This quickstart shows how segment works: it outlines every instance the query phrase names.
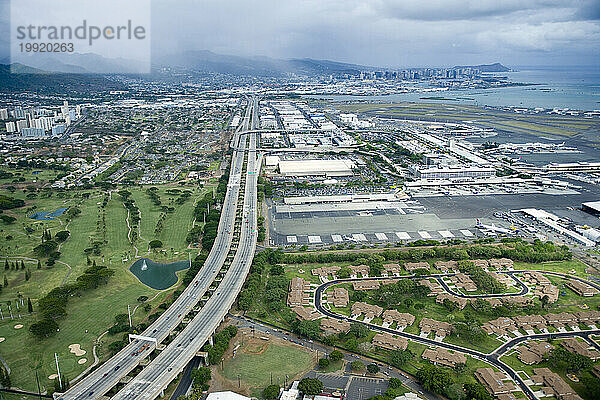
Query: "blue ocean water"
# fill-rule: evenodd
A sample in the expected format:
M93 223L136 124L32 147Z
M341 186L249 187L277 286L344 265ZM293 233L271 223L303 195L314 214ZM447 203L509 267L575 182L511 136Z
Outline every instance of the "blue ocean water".
M515 72L501 73L497 75L508 76L511 82L536 84L533 86L516 86L488 89L473 89L455 90L439 93L410 93L381 96L349 96L345 95L317 96L309 96L339 100L361 100L427 102L456 103L495 106L518 106L531 108L540 107L549 109L558 108L566 108L585 111L600 110L600 66L573 67L553 66L546 67L534 66L517 66L513 68ZM436 95L447 98L439 101L421 98Z

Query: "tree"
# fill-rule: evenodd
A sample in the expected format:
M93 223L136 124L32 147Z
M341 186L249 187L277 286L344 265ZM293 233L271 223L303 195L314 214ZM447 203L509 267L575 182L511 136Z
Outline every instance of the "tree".
M306 395L316 395L322 392L323 388L323 383L319 380L315 378L303 378L299 383L298 387L299 391Z
M484 386L479 383L465 383L463 386L468 399L479 400L492 400L493 398L489 393Z
M416 375L417 379L421 382L425 389L429 390L435 393L444 394L447 387L454 383L449 371L432 365L426 365L419 370Z
M350 365L352 371L359 371L365 368L365 364L360 361L352 361Z
M274 400L278 398L280 390L280 387L277 385L268 385L263 391L263 397L267 400Z
M351 277L352 271L350 268L346 267L342 267L337 273L337 277L341 279L346 279Z
M35 323L30 326L30 332L35 336L40 339L46 338L56 334L58 328L58 324L54 320L50 319L44 319Z
M193 384L196 388L201 388L206 385L207 385L211 378L211 372L210 368L206 367L200 367L200 368L192 370L191 375L192 380Z
M402 387L402 381L398 378L393 378L393 377L389 379L389 387L395 389Z
M352 323L348 334L352 335L357 338L363 338L368 336L370 331L369 328L362 324L358 323Z
M70 234L70 232L66 230L62 230L64 231L60 231L55 234L55 239L59 242L63 242L69 238Z
M320 369L324 369L328 367L330 364L330 360L326 358L320 358L318 364Z
M399 350L393 351L391 355L390 356L390 363L394 366L398 368L400 368L406 364L406 363L412 359L413 355L411 351L407 349L408 350Z
M341 351L337 350L333 350L329 355L329 359L334 362L340 361L343 357L343 353Z
M158 240L153 240L149 242L149 248L154 249L163 247L163 245L162 241Z
M378 365L373 363L367 365L367 371L372 374L374 374L378 373L380 369Z
M575 353L572 353L562 347L557 347L551 351L548 357L549 364L555 365L562 369L565 369L569 371L576 371L588 369L593 366L593 361L589 357Z
M357 351L358 347L358 342L356 338L352 337L350 337L345 343L345 347L350 351L354 352Z

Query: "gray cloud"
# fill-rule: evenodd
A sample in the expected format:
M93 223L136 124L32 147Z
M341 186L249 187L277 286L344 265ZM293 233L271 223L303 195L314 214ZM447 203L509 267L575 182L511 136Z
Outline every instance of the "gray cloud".
M158 56L190 50L211 50L218 53L251 56L255 55L286 58L323 58L356 63L387 66L448 65L500 61L508 65L539 64L597 64L600 47L600 3L595 0L275 0L152 0L152 29L153 53ZM8 0L0 0L0 11L5 10L2 6Z

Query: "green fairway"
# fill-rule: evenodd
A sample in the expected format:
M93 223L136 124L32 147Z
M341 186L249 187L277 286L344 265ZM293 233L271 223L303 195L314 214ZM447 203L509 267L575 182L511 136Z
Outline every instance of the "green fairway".
M54 384L47 377L55 372L54 353L58 353L62 373L71 380L94 362L92 351L95 340L112 325L117 314L126 313L128 303L133 310L139 304L136 299L143 295L150 299L159 294L150 306L155 308L177 285L162 294L141 283L128 269L137 258L146 257L159 262L187 261L194 250L188 248L185 238L192 223L195 200L204 194L207 188L166 186L158 186L163 204L173 208L163 218L165 227L156 235L155 230L162 211L150 201L145 188L129 188L141 214L140 237L132 244L128 237L129 230L127 212L119 195L98 190L40 191L29 197L27 191L17 190L13 193L2 189L0 193L27 200L25 206L4 212L18 219L12 224L0 223L0 249L3 256L8 257L9 269L5 270L5 258L0 258L0 272L6 276L9 285L0 291L0 307L5 318L0 321L0 337L5 338L0 344L0 355L10 367L13 386L28 390L36 390L35 369L38 369L42 390ZM37 300L64 282L74 282L92 262L115 270L107 285L84 293L81 297L75 297L68 302L66 318L58 321L60 330L55 336L39 341L29 333L29 326L37 320ZM46 258L37 256L32 249L38 245L45 229L53 236L59 231L67 230L71 233L67 240L59 244L60 258L51 266L46 265ZM67 214L50 221L36 221L28 218L35 212L55 210L62 207L76 208L82 211L70 220ZM95 351L101 361L108 356L107 344L123 337L119 334L114 336L105 335ZM168 194L168 189L191 190L191 195L181 204L177 204L178 195ZM78 357L68 349L70 344L80 344L86 354ZM134 314L134 322L140 323L149 313L139 307ZM154 239L162 240L164 247L150 251L147 244ZM24 298L25 306L17 311L16 304L19 293ZM27 297L32 299L34 315L27 313ZM8 318L8 304L10 300L14 319ZM27 281L24 274L29 269L32 277ZM20 260L24 260L25 270L20 269ZM24 325L19 330L13 327L18 324ZM179 283L183 272L177 273ZM12 265L15 261L18 267L15 271ZM38 270L38 258L42 266Z

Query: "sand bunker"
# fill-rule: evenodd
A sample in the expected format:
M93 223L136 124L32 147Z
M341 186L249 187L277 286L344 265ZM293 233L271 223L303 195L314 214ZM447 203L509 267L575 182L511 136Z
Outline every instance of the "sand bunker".
M19 329L23 328L23 325L22 324L18 324L14 326L14 329Z
M5 339L4 337L0 337L0 343L6 340Z
M81 348L80 344L72 344L68 346L70 350L70 352L74 354L79 357L85 355L86 353L86 351L81 349Z
M53 380L57 378L59 376L56 374L52 374L48 376L48 379Z
M78 360L78 364L80 364L81 365L86 363L87 361L87 359L86 358L82 358Z

